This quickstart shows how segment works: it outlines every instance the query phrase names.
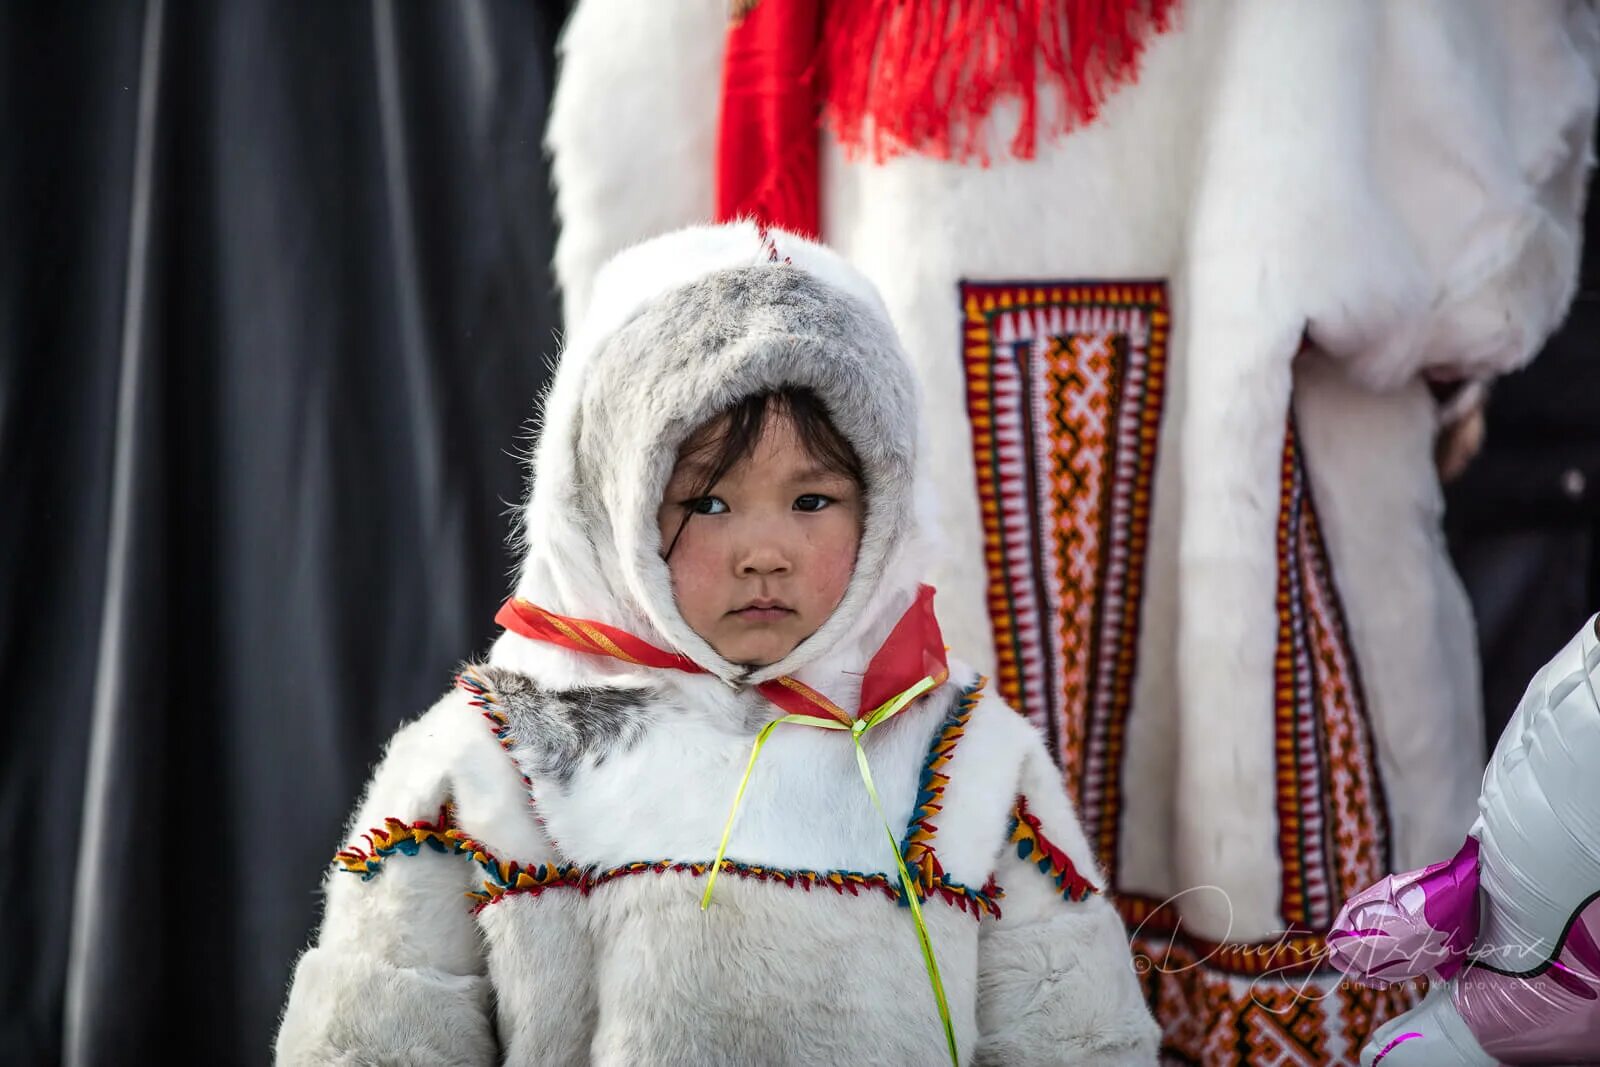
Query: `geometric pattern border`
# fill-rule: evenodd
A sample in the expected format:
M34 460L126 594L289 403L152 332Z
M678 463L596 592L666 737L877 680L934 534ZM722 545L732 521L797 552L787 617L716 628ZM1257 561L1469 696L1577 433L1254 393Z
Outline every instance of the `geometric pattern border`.
M1344 901L1392 870L1389 819L1362 682L1308 479L1297 425L1291 416L1282 452L1278 527L1277 636L1274 687L1279 835L1278 850L1282 867L1281 914L1291 929L1326 932Z
M1380 990L1357 985L1337 974L1270 971L1254 976L1228 974L1211 966L1205 951L1181 937L1170 939L1145 931L1136 932L1132 940L1135 964L1146 998L1163 1029L1162 1063L1214 1067L1322 1067L1359 1064L1361 1049L1379 1026L1420 1003L1427 990L1427 979L1410 980Z
M1043 730L1097 857L1115 886L1123 742L1133 683L1166 367L1169 317L1166 287L1161 281L1123 282L962 282L963 362L984 539L988 605L997 655L996 681L1002 695Z
M1372 990L1343 983L1327 967L1324 936L1342 901L1392 870L1391 833L1365 694L1292 414L1282 441L1277 529L1276 644L1272 678L1276 801L1284 936L1267 944L1214 944L1186 935L1175 909L1116 889L1124 739L1131 704L1171 324L1165 285L1158 281L962 282L962 358L983 533L987 602L997 656L996 682L1003 696L1043 730L1140 955L1182 965L1152 968L1142 980L1165 1036L1164 1055L1174 1062L1312 1064L1352 1062L1375 1026L1418 1002L1425 983ZM1295 997L1290 990L1310 984L1322 991L1315 997Z

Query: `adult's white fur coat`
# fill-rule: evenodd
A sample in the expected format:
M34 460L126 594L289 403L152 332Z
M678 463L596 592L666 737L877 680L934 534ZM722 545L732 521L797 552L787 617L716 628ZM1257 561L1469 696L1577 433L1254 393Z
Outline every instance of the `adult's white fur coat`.
M1332 975L1311 985L1318 1024L1262 1007L1263 978L1245 967L1204 977L1222 958L1204 943L1273 947L1337 909L1337 878L1310 907L1292 895L1287 839L1332 853L1345 846L1372 870L1408 869L1451 856L1471 822L1483 751L1471 613L1440 536L1442 502L1432 452L1438 417L1426 377L1487 377L1523 364L1562 317L1573 291L1596 98L1596 26L1593 5L1562 0L1338 0L1191 0L1170 31L1151 38L1136 81L1107 100L1095 121L1019 160L1005 152L1018 112L1003 103L990 117L987 165L905 154L884 162L849 157L822 131L822 235L880 288L926 393L938 521L950 550L934 567L948 637L986 670L996 666L993 561L1000 549L980 492L963 347L973 309L961 306L963 282L1162 281L1170 299L1170 363L1159 427L1134 667L1107 699L1126 701L1108 845L1119 895L1174 901L1203 961L1152 986L1173 1048L1208 1062L1338 1062L1351 1060L1373 1017L1407 1005L1347 1002ZM592 304L594 267L620 245L711 215L726 2L582 0L567 27L550 129L562 232L556 262L570 316ZM1343 666L1331 672L1367 741L1365 821L1285 768L1286 730L1326 739L1315 683L1302 698L1279 675L1298 668L1282 634L1300 621L1302 563L1285 564L1285 529L1327 556L1320 586ZM1307 526L1287 521L1287 469L1317 507Z
M790 674L853 709L864 665L911 602L926 567L926 485L916 485L918 388L872 285L820 247L744 225L686 231L628 250L596 279L590 311L567 345L546 409L523 531L528 551L516 593L556 613L601 621L693 658L707 675L642 669L505 634L456 689L394 738L350 825L350 846L327 876L325 921L298 966L276 1046L279 1063L628 1064L938 1063L949 1058L909 911L897 901L895 862L844 733L780 727L754 769L709 912L699 909L703 878L757 730L780 713L750 686ZM954 661L950 681L865 737L874 777L893 826L934 830L922 857L924 908L964 1062L990 1064L1153 1064L1157 1033L1140 996L1124 929L1105 896L1082 892L1099 876L1065 793L1036 731ZM681 441L701 423L744 395L788 384L815 389L864 464L868 506L856 570L838 611L784 661L756 671L726 662L685 624L673 601L654 516Z

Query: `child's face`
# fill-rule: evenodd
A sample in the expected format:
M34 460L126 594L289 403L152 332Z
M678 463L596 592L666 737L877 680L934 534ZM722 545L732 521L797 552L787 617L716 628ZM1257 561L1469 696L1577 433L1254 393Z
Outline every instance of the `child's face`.
M720 429L714 423L681 451L657 514L677 606L688 624L727 661L758 666L776 663L821 626L841 601L852 575L861 532L863 506L861 489L851 477L826 469L805 450L788 415L771 410L753 452L702 495L695 496L706 474L695 447L708 433L714 441Z

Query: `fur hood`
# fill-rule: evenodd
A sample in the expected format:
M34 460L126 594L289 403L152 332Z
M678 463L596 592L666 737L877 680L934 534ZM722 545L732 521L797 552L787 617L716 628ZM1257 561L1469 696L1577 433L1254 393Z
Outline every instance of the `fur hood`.
M837 255L810 241L748 223L684 229L625 250L598 272L588 313L568 337L545 407L521 529L526 552L515 593L551 611L607 623L690 658L725 683L740 689L843 654L843 672L857 672L909 604L924 573L927 490L917 488L919 399L917 382L875 287ZM867 506L854 575L838 608L819 630L778 663L754 671L724 659L684 621L674 601L655 516L680 446L699 426L748 395L787 386L811 388L863 462ZM537 673L568 654L507 633L496 642L491 662ZM626 668L590 662L584 672Z

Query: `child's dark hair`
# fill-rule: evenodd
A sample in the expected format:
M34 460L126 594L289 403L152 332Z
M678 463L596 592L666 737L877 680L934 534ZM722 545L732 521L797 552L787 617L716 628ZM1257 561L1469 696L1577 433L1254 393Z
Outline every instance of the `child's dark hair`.
M768 415L774 411L788 418L804 450L827 470L849 478L865 490L865 472L856 451L836 427L819 397L810 388L789 387L746 396L692 435L683 447L682 456L695 456L705 472L693 491L695 496L705 495L736 466L752 454L761 437ZM693 513L685 515L663 557L669 557Z

